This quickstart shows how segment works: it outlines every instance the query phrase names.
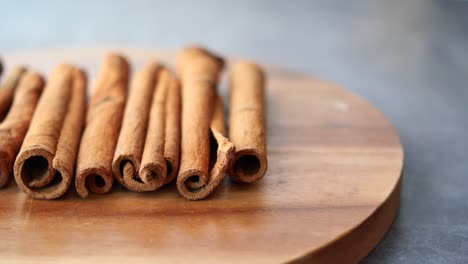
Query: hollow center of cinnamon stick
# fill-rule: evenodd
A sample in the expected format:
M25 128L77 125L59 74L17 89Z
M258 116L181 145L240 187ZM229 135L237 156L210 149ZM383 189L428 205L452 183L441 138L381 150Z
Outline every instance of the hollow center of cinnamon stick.
M243 155L235 161L234 168L235 173L239 175L243 175L247 177L251 177L258 173L260 169L260 162L259 158L255 155Z
M200 181L200 177L196 175L192 176L186 181L193 183L196 183Z
M49 164L47 159L41 156L32 156L25 160L22 172L22 178L28 182L35 181L40 181L46 177L47 177Z
M200 191L204 186L206 184L201 177L201 176L194 174L187 178L185 182L185 184L190 192L195 192L193 193ZM209 166L209 170L207 171L212 171L216 163L217 159L217 152L219 145L217 141L212 132L210 132L210 151Z
M185 181L185 185L186 185L188 190L192 192L196 192L200 191L203 187L203 183L201 177L198 175L192 175Z
M105 183L104 179L101 176L97 175L95 177L95 185L100 188L104 187L106 183Z
M94 173L92 173L86 177L86 184L90 190L96 193L104 193L106 188L106 184L105 179L101 175Z

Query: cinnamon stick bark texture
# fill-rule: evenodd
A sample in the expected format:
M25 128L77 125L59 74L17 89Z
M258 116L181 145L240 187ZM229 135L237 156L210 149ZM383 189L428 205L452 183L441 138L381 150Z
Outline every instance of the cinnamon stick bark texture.
M0 187L3 187L7 183L11 176L13 171L13 164L25 136L44 85L44 81L41 75L33 72L27 72L21 79L16 90L13 102L7 116L0 125Z
M200 48L192 47L183 50L177 57L177 66L182 82L182 128L181 151L181 159L180 168L177 180L177 186L180 194L186 198L192 200L202 199L209 195L219 183L218 180L223 171L222 165L227 166L230 161L221 162L217 162L210 172L210 125L213 117L218 117L222 115L213 115L216 92L216 86L224 63L222 59ZM229 148L227 148L223 151L229 152ZM218 157L223 159L222 155ZM226 155L228 159L230 155Z
M256 181L265 175L267 168L267 164L265 134L265 107L264 90L265 80L263 70L257 65L250 62L243 61L234 65L230 77L230 128L229 132L230 140L234 143L236 150L235 158L230 167L229 174L234 181L247 183Z
M228 168L235 155L234 146L226 137L225 115L224 114L223 103L221 97L217 96L210 128L211 133L209 169L210 169L209 178L198 176L193 176L192 173L185 173L180 175L177 182L178 189L181 195L190 200L199 200L204 198L211 194L220 184L226 176Z
M157 64L153 62L138 72L132 82L130 92L116 149L113 164L113 171L116 178L122 185L131 190L140 192L147 191L153 191L164 184L166 176L166 165L164 159L164 121L165 115L164 110L164 103L166 87L169 81L168 72Z
M26 68L22 67L16 67L7 78L4 83L0 88L0 120L4 119L9 109L12 102L16 87L17 87L21 78L24 74L26 72Z
M114 179L112 172L112 162L116 146L121 125L127 91L128 80L130 71L128 62L124 57L118 54L110 54L105 59L100 71L95 89L88 108L85 127L80 145L76 173L75 186L78 194L82 197L87 197L90 191L100 194L108 193L112 186Z
M69 188L72 182L77 150L84 121L86 101L86 78L83 72L71 65L64 64L57 67L52 74L40 99L22 146L14 165L15 179L20 189L37 199L54 199L63 195Z
M180 125L181 119L181 97L180 84L178 80L173 77L171 79L171 84L169 88L166 92L166 102L165 135L164 158L166 162L167 174L166 180L166 184L170 182L176 178L178 170L180 153L180 145L181 129Z
M149 121L142 161L142 165L140 173L140 177L144 183L151 183L155 184L149 190L154 190L160 187L166 182L167 174L167 166L164 157L166 108L165 102L167 90L173 85L173 78L167 69L162 69L159 74L156 88L153 95Z

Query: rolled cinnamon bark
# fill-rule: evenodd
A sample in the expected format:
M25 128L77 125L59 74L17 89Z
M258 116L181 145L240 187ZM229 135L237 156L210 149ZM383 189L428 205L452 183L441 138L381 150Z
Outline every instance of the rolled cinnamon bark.
M16 90L13 102L10 110L7 116L0 125L0 187L3 187L8 181L12 174L14 161L23 141L31 120L38 101L44 86L44 81L41 75L33 72L27 72L21 79Z
M116 54L109 54L105 59L98 77L97 83L88 110L85 127L80 145L77 166L75 184L77 192L81 197L85 197L89 194L89 190L95 193L102 194L109 192L112 186L114 179L112 172L112 162L121 124L125 103L130 68L127 61L123 56Z
M171 78L172 84L166 92L166 107L165 130L165 135L164 158L166 162L167 174L166 180L166 184L170 182L176 178L178 170L179 163L180 149L181 111L181 96L180 85L179 81L174 78Z
M166 165L164 159L164 132L165 120L164 98L167 87L170 83L169 74L166 69L162 68L157 64L153 62L137 73L132 83L131 88L115 153L113 164L113 171L116 178L122 185L131 190L140 192L147 191L152 191L158 188L164 184L166 176Z
M211 134L209 159L209 166L210 170L209 174L209 178L203 175L189 171L185 173L180 174L178 178L177 185L180 194L190 200L199 200L204 198L211 194L227 175L227 171L230 164L234 157L234 146L226 137L226 130L223 103L221 97L217 96L213 116L210 127Z
M221 151L225 151L226 155L218 155L220 162L216 161L213 168L210 171L210 159L213 160L210 156L210 126L213 117L216 119L223 115L223 111L219 112L222 107L222 103L218 99L216 105L217 115L213 115L216 92L216 86L222 69L224 64L222 59L200 48L193 47L185 49L178 54L177 63L178 71L181 77L182 85L182 126L181 157L180 168L177 180L177 186L180 194L186 198L192 200L202 199L209 195L216 187L224 176L226 168L229 163L229 147L225 147L226 144L219 144ZM213 135L222 135L222 131ZM216 129L220 129L216 125Z
M165 128L166 111L165 106L165 100L167 91L172 84L173 78L167 69L162 69L159 75L156 88L154 92L150 113L150 115L143 154L142 160L142 164L140 172L140 177L144 183L149 183L150 187L149 190L155 190L165 183L167 176L167 169L166 162L164 158Z
M230 139L235 146L236 152L234 160L231 164L229 171L229 175L234 181L241 182L253 182L264 176L267 169L267 164L265 134L265 123L264 74L261 68L257 65L250 62L242 61L233 66L230 78L230 128L229 133Z
M73 173L79 141L84 121L86 101L86 77L82 71L70 65L63 64L57 67L52 74L40 99L19 154L14 165L15 179L20 189L37 199L54 199L63 195L70 187L73 177Z
M4 83L0 88L0 120L4 119L11 105L15 91L15 90L18 85L21 78L26 71L26 68L22 67L16 67L7 78Z

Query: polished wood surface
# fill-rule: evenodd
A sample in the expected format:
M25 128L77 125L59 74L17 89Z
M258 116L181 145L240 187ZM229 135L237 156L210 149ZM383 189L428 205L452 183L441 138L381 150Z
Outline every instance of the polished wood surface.
M391 125L382 114L362 99L335 85L318 79L272 67L267 69L268 155L269 167L264 179L250 185L231 184L227 179L207 200L192 202L180 197L173 183L153 193L132 193L116 185L109 195L94 195L82 200L73 189L62 198L54 201L31 200L11 182L8 187L0 190L0 238L0 262L76 262L89 261L105 263L130 262L225 263L229 262L274 263L291 261L306 262L357 262L369 253L385 234L397 212L399 201L403 151L397 135ZM2 54L7 68L23 63L48 74L55 65L61 62L72 62L87 68L93 81L99 64L109 48L91 48ZM173 61L173 54L153 49L121 49L129 58L134 69L154 58L164 61ZM220 87L222 94L226 94L227 88L224 81Z

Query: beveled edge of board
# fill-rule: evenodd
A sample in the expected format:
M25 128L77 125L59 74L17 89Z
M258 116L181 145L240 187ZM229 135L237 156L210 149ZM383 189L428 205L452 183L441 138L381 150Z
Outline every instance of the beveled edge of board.
M368 106L378 113L389 125L392 132L398 141L398 145L394 147L399 149L401 153L400 165L398 171L398 179L387 198L366 218L361 222L352 228L338 236L336 239L329 242L316 249L301 255L293 257L288 263L358 263L372 252L375 248L383 239L395 220L399 210L404 169L404 148L401 142L401 139L397 131L386 116L372 104L363 98L332 82L326 81L352 95L359 100L366 102ZM356 246L364 243L366 246ZM340 255L335 253L340 251Z

